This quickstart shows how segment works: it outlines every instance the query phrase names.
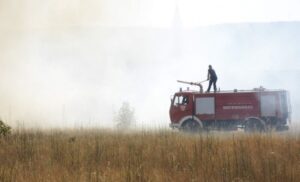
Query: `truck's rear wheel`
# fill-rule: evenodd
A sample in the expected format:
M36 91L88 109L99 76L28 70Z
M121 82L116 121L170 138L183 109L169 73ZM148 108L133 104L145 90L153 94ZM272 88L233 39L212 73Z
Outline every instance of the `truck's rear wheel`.
M266 130L266 125L264 121L262 120L257 119L253 118L250 118L245 121L244 131L249 133L254 132L265 132Z
M181 130L185 132L189 132L194 133L199 132L201 131L203 126L202 126L201 122L200 124L196 121L192 119L190 119L186 121L182 124Z

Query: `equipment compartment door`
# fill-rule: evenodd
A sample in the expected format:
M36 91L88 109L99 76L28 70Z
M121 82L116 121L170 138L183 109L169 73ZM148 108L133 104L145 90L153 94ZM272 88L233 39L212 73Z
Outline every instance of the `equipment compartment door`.
M213 97L202 97L200 98L196 98L196 115L200 114L201 115L205 114L208 115L214 115L215 113L215 98Z
M276 99L275 95L261 95L261 116L265 117L276 116Z

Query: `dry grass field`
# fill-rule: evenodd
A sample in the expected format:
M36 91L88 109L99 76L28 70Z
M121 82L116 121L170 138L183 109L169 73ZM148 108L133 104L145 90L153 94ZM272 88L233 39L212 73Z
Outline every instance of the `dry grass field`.
M115 131L94 130L58 131L43 132L39 131L14 131L11 136L0 137L0 182L13 181L28 181L32 182L55 181L180 181L295 181L300 181L300 135L288 133L254 134L232 133L214 133L198 135L183 134L178 132L162 131L147 131L122 133Z

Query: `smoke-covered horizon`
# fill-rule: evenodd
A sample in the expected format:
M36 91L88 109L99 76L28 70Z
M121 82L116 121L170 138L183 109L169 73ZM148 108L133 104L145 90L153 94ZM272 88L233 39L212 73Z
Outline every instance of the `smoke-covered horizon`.
M287 43L293 36L288 28L280 37L277 32L282 33L282 27L288 27L289 23L267 24L266 25L244 24L216 26L176 31L172 29L152 29L124 28L108 29L102 28L91 30L72 29L67 33L62 33L56 38L49 37L41 31L24 39L12 38L17 40L16 46L5 48L10 51L2 53L11 61L1 61L2 72L4 76L1 80L1 117L15 124L16 121L25 125L42 127L47 126L112 126L112 117L124 101L128 101L135 109L138 123L144 126L167 126L170 95L177 91L179 87L187 87L176 83L177 79L192 81L199 81L206 78L207 65L212 64L219 75L218 86L222 90L243 89L250 89L261 86L272 89L286 89L291 91L293 106L297 106L299 102L296 92L299 86L294 83L299 75L299 64L296 60L298 55L295 45L281 46L289 51L276 52L281 48L280 43ZM300 23L290 23L294 30ZM275 35L267 36L270 29ZM262 36L272 40L261 40ZM100 37L103 33L107 36ZM294 110L294 116L298 117ZM279 60L278 55L282 55ZM291 60L286 60L289 56ZM275 37L279 39L270 39Z
M293 121L300 119L297 109L300 105L300 98L297 94L299 87L297 80L300 74L300 54L298 50L299 42L300 22L256 23L239 23L208 26L184 27L183 16L172 3L171 9L156 28L151 24L152 20L145 19L146 24L136 24L136 18L141 12L131 11L130 8L135 10L139 7L146 8L148 4L124 3L117 7L119 13L115 15L111 10L115 7L106 1L95 2L91 0L86 3L79 1L67 1L61 4L57 1L45 3L31 0L29 4L1 0L0 5L0 65L1 69L0 86L0 118L14 126L21 124L27 127L110 127L114 125L113 117L123 102L129 102L135 111L138 126L147 127L167 127L169 123L169 115L170 96L180 88L188 86L176 83L176 80L199 81L206 79L208 63L214 66L219 78L217 84L221 90L244 89L250 89L261 86L271 89L288 89L291 93L293 112ZM124 12L124 22L119 18Z

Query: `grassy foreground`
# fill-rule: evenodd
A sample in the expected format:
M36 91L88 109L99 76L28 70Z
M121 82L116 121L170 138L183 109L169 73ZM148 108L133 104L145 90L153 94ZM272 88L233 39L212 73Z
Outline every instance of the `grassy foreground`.
M190 135L167 131L120 133L111 131L95 130L85 130L81 131L63 131L41 132L26 131L16 132L10 136L0 137L0 181L40 181L161 181L273 181L300 181L300 136L295 134L254 134L250 135L237 133Z

